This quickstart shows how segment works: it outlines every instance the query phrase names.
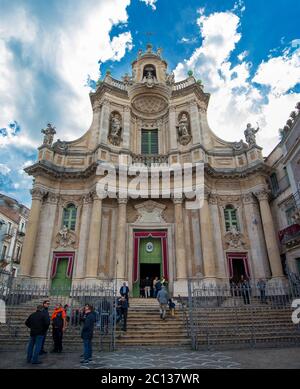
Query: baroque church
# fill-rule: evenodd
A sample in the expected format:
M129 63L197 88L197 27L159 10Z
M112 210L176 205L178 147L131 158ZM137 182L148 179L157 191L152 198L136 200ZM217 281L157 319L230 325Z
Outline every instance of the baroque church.
M189 279L216 285L228 283L230 279L239 280L242 275L252 280L263 278L270 281L282 279L283 271L269 201L268 180L270 169L264 161L261 148L256 143L256 130L249 124L245 131L246 141L228 142L217 137L208 125L207 112L210 96L190 71L186 80L175 82L173 73L169 73L160 49L155 52L149 43L144 53L141 49L132 65L131 75L126 74L121 81L113 78L108 70L102 81L98 81L96 91L89 94L94 115L90 129L80 138L70 142L54 140L56 129L50 124L43 130L44 140L38 151L38 162L24 170L34 178L31 211L21 258L21 277L32 282L67 288L78 285L99 285L105 280L115 280L117 288L126 280L133 296L139 296L140 279L162 277L168 280L169 291L173 295L187 296ZM168 166L187 163L204 163L204 202L200 209L187 209L185 197L124 198L119 195L120 188L116 188L116 197L99 198L96 187L99 180L98 167L109 163L118 166L121 156L123 164L130 166ZM171 176L171 193L177 187Z

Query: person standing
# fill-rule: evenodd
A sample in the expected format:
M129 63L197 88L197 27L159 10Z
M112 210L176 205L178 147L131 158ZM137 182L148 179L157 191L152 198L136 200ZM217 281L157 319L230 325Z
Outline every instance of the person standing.
M120 289L120 294L121 296L125 296L125 297L128 302L129 305L129 289L127 285L126 286L126 282L124 282Z
M123 321L122 331L127 331L127 324L128 306L128 302L124 296L123 295L120 299L119 304L120 302L120 309L121 317Z
M249 305L250 303L250 297L251 289L250 284L248 280L244 278L243 274L241 277L240 284L240 286L244 302L245 305Z
M152 283L153 291L153 297L156 298L157 293L156 288L156 284L158 281L158 277L156 276L153 280L153 285Z
M259 278L259 282L258 280L257 286L260 292L260 297L261 303L267 303L266 298L266 283L264 279L263 281L262 277L260 280Z
M157 299L160 305L160 318L164 320L165 320L166 314L166 310L168 303L169 296L165 286L162 286L160 290L157 295Z
M63 332L65 331L66 325L66 314L61 304L58 304L55 309L51 317L52 323L52 330L54 346L52 353L61 353L63 349L62 343L63 337Z
M41 355L47 354L47 350L46 352L44 348L46 338L50 324L50 319L49 310L50 302L49 300L45 300L44 302L43 300L43 309L42 311L45 316L48 323L48 325L46 329L45 333L43 337L42 345L41 349L40 354Z
M171 298L168 300L168 304L171 315L173 318L175 315L175 306L176 306L174 302L173 302Z
M83 326L81 332L81 337L83 340L84 351L83 355L83 359L80 363L87 364L91 361L92 361L92 341L95 322L96 320L95 315L93 311L93 307L89 304L86 304L84 309ZM124 296L125 301L127 301L125 298Z
M42 347L44 336L49 326L48 320L43 311L43 305L38 305L36 312L30 315L25 322L25 324L30 330L30 338L27 350L27 363L38 364L42 363L38 358Z
M146 277L145 282L145 298L149 298L148 297L150 298L151 288L151 281L149 277Z

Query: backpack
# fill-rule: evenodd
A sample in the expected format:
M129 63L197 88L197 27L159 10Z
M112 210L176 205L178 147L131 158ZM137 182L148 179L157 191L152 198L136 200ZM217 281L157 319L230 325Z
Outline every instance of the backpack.
M53 320L53 327L56 328L63 328L63 323L62 312L59 312Z

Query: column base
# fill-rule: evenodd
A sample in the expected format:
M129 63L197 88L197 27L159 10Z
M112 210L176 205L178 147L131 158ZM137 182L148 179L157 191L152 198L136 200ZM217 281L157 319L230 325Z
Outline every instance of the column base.
M285 294L289 285L289 283L286 277L282 276L283 277L274 277L267 282L267 286L272 294Z
M182 297L188 297L188 284L187 279L180 279L182 280L177 280L173 282L173 295L175 298L179 296L179 295Z

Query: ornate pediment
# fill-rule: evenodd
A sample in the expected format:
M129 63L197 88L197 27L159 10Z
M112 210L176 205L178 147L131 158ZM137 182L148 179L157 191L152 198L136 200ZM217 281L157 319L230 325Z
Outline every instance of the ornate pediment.
M77 239L76 238L76 234L72 231L67 228L68 227L63 227L58 233L56 236L56 239L57 247L65 247L63 248L70 247L75 248L76 243Z
M166 223L163 216L163 211L165 210L166 206L151 200L149 200L135 206L135 210L136 209L138 213L138 217L136 221L138 223Z
M226 249L246 249L247 247L247 243L246 243L244 235L234 227L232 227L225 235L225 239Z

